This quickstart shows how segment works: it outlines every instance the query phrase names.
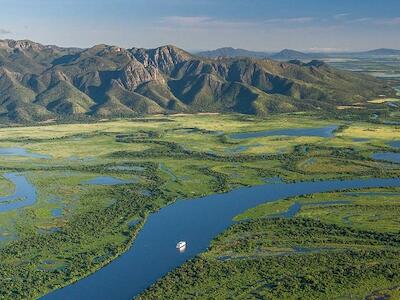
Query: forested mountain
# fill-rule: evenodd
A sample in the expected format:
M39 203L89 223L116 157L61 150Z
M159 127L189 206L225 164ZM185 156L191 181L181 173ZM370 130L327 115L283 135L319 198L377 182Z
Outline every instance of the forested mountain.
M380 94L390 95L394 93L386 84L372 77L334 69L319 60L305 63L299 61L281 62L265 59L261 60L248 58L227 58L215 59L201 58L171 45L150 49L133 48L129 49L105 45L97 45L89 49L63 48L55 46L46 46L30 41L2 40L0 44L0 118L18 122L37 121L64 117L85 116L108 117L177 112L236 112L250 114L265 115L272 112L283 112L305 110L330 109L338 105L343 105L363 101Z

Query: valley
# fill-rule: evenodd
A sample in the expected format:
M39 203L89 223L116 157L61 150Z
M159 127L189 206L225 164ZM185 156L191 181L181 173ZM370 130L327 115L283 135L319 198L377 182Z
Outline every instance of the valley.
M2 167L0 217L0 256L3 263L0 269L3 298L36 298L78 280L78 285L71 285L72 290L86 283L80 279L108 264L101 272L118 264L120 254L123 261L125 251L135 253L135 240L155 213L169 204L215 194L227 195L225 202L230 206L229 192L251 187L277 188L281 184L293 184L337 180L338 188L377 187L382 185L373 182L361 186L349 184L353 179L366 180L373 178L392 180L399 177L400 165L394 161L373 159L374 153L397 153L398 129L396 125L322 117L315 113L273 114L266 118L236 114L185 114L170 116L158 115L141 118L108 120L78 124L43 124L39 126L17 126L0 129L0 162ZM340 221L347 217L359 234L375 228L396 228L396 218L389 206L375 207L382 214L376 226L369 225L370 213L353 218L347 214L360 215L358 205L374 205L374 201L351 195L351 201L358 204L346 214L346 209L325 212L330 206L309 206L316 211L308 214L308 206L302 206L296 218L315 220L347 228L348 224ZM208 248L208 242L230 225L236 215L269 199L269 192L252 197L247 195L252 202L236 208L221 226L207 232L208 238L196 246L194 241L185 255L179 256L172 245L171 253L180 262L163 270L162 275ZM248 219L257 221L262 216L269 216L262 205L244 213ZM341 201L340 194L322 194L314 202ZM123 291L112 284L106 288L111 292L134 296L134 290ZM272 213L279 213L291 205L278 201ZM157 285L139 297L151 297L159 290ZM62 289L44 298L57 299L57 294L66 297ZM136 291L141 292L156 280L157 276ZM227 256L241 255L241 251L232 248ZM35 189L34 199L26 198L24 192L33 195L28 189ZM329 187L309 192L335 190L335 184ZM385 193L396 193L395 187L386 187ZM389 205L395 205L389 196L382 195ZM181 237L190 241L191 226L185 235ZM189 217L194 214L182 212L177 218ZM194 261L209 256L207 251ZM191 260L181 268L191 266ZM207 220L200 213L199 220ZM275 222L268 219L262 222ZM125 290L130 284L122 286Z
M394 97L396 93L392 86L371 76L334 68L321 60L310 60L303 62L299 60L281 61L243 57L210 59L189 53L173 45L167 45L152 49L128 48L101 44L84 49L49 46L27 40L0 40L0 121L7 124L32 124L36 122L83 122L100 120L105 118L132 117L155 114L188 113L238 113L251 115L264 116L275 113L286 113L303 111L320 112L327 114L337 113L337 107L368 106L368 101L379 95Z
M125 0L0 0L0 300L322 300L400 300L400 39L400 0L351 0L343 1L300 0L205 1Z

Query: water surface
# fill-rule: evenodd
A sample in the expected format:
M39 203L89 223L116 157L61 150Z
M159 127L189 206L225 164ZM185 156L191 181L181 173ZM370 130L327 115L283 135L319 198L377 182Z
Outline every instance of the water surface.
M353 142L357 142L361 143L362 142L367 142L371 140L368 138L353 138L352 140Z
M53 211L51 212L52 216L58 218L62 216L62 208L56 208L51 210Z
M392 147L396 148L400 148L400 140L396 140L398 141L393 141L389 143L388 144Z
M93 178L93 179L81 182L81 184L92 185L116 185L133 183L137 183L138 180L136 179L132 179L128 180L120 179L109 176L99 176L95 178Z
M332 133L338 128L337 124L325 127L317 128L300 128L284 129L270 130L254 132L236 133L229 135L230 138L235 139L244 139L261 137L276 136L293 136L298 137L302 136L323 137L331 137L335 134Z
M14 210L25 207L33 205L36 201L36 190L35 186L30 183L26 178L26 177L21 174L13 173L8 173L2 176L13 183L15 187L15 191L11 196L0 197L0 212L4 212Z
M0 156L11 156L28 157L32 158L49 159L51 158L51 156L42 154L28 152L26 149L22 148L0 148Z
M108 265L78 282L44 296L43 299L67 299L128 300L139 294L156 281L170 271L207 249L212 239L233 223L232 218L249 208L254 207L260 204L298 195L332 191L353 188L400 186L400 179L368 179L362 180L311 182L294 183L290 184L277 183L237 189L224 194L216 194L205 197L178 201L149 216L130 249ZM181 253L175 249L176 243L181 240L187 241L187 248L185 252Z
M379 153L374 153L372 156L373 159L379 160L388 161L396 163L400 163L400 153L390 152L377 152Z

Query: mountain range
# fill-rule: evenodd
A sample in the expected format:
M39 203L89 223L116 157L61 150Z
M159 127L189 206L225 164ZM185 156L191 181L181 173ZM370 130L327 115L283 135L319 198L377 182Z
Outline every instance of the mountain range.
M366 51L356 52L303 52L295 50L289 49L285 49L279 52L274 53L270 52L253 51L242 49L237 49L229 47L225 47L217 49L206 51L198 52L197 55L204 57L212 58L225 57L243 57L262 58L266 58L285 61L290 60L306 60L319 59L333 57L363 57L386 56L400 56L400 50L383 48Z
M17 41L3 39L0 43L0 118L7 121L18 122L32 122L53 119L83 117L95 117L102 118L151 114L186 112L236 112L248 114L264 115L274 112L283 112L330 109L338 105L344 105L367 100L379 94L393 95L394 91L383 82L372 77L334 69L321 61L316 60L306 63L296 60L288 62L278 62L270 59L236 58L211 59L197 56L171 45L151 49L133 48L127 49L115 46L99 45L86 49L47 46L27 40Z

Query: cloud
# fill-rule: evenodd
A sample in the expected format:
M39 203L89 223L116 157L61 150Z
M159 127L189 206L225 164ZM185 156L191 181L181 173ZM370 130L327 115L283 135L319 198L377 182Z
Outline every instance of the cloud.
M160 21L158 25L161 25L163 29L206 29L210 30L212 28L227 28L232 29L245 28L258 26L261 24L258 22L246 21L242 21L228 20L218 19L206 16L167 16Z
M314 21L312 20L316 20L312 17L296 17L294 18L280 18L268 19L267 18L266 23L278 23L291 24L295 24L308 23Z
M203 25L208 23L208 22L212 21L212 18L205 16L169 16L164 18L163 17L162 23L163 23L167 25L188 26L203 26Z
M337 14L333 15L333 19L334 19L338 20L343 19L351 15L349 14L351 13L339 13L341 14Z
M363 24L361 23L369 24L378 25L395 26L400 25L400 17L388 18L377 18L367 17L363 17L362 18L350 19L345 22L351 24L358 23Z
M0 35L6 35L11 33L12 32L8 30L3 28L0 28Z
M368 17L363 17L361 18L349 19L346 23L352 24L357 23L370 23L376 21L374 18Z

